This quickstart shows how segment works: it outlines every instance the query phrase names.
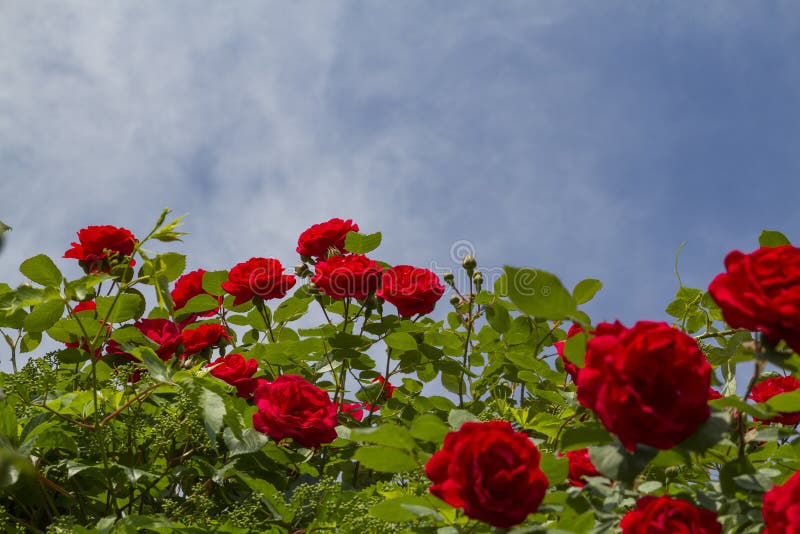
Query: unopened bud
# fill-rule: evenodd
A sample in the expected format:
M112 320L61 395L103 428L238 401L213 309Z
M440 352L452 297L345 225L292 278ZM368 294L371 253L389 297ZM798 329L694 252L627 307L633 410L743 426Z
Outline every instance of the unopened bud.
M451 295L450 301L449 301L452 306L456 307L460 304L461 300L457 295L453 295L452 297Z
M315 283L311 282L310 281L307 285L307 290L309 294L310 295L315 296L319 296L321 293L319 288Z
M294 270L296 275L301 278L306 278L312 274L306 263L300 263L295 266Z
M479 292L481 288L484 281L482 273L478 271L474 273L473 277L473 281L478 290Z
M462 267L469 272L471 272L476 268L477 264L476 258L472 254L468 254L463 257L462 263Z
M454 283L454 275L452 272L448 271L443 276L444 281L448 284L452 286Z
M376 308L378 305L378 298L374 293L369 295L368 295L364 302L364 305L367 310L371 310Z

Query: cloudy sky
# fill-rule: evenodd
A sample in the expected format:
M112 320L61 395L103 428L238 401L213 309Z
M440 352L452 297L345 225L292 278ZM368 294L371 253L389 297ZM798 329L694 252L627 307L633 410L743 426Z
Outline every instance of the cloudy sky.
M222 269L253 256L273 256L292 266L297 235L309 225L336 216L354 219L365 232L383 231L384 243L375 256L392 263L450 266L453 244L471 242L482 268L496 268L505 263L546 268L571 285L585 277L601 278L606 286L589 308L594 320L660 318L677 286L673 272L674 253L682 241L681 273L686 284L705 287L730 249L753 250L761 228L779 229L800 242L800 61L800 8L793 2L322 2L36 2L0 1L0 219L13 227L0 257L0 281L19 283L18 263L41 251L59 259L81 226L112 223L144 235L163 206L188 215L184 229L192 233L178 249L189 255L190 268ZM78 272L70 260L58 260L67 273Z

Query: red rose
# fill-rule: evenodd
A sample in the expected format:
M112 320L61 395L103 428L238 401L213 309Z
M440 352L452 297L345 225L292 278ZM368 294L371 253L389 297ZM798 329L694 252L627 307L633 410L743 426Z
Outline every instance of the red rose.
M253 423L256 430L266 434L275 441L290 437L300 445L309 448L316 448L337 438L335 428L338 424L337 407L330 399L327 393L297 375L281 375L271 382L260 381L255 391L255 403L259 411L253 415Z
M280 260L269 258L252 258L247 261L234 266L229 273L229 281L222 284L223 289L235 297L234 306L237 306L254 298L259 297L264 300L284 297L289 289L295 285L295 275L285 275Z
M180 357L184 358L203 351L207 348L218 345L224 339L230 341L231 338L223 326L219 324L204 324L194 329L185 329L181 334L184 350L184 354Z
M382 269L376 262L363 255L349 255L347 256L332 256L326 260L320 261L315 267L315 275L312 280L324 293L335 299L343 299L349 297L361 300L377 290L380 284Z
M380 297L396 306L398 310L398 314L403 317L410 317L416 314L426 314L431 312L445 291L445 287L440 283L437 275L428 269L414 267L407 265L398 265L384 272L382 278L382 287L375 293Z
M575 384L577 383L579 368L573 363L567 359L564 353L564 347L567 340L555 342L554 346L560 359L562 360L565 370ZM583 328L576 324L572 324L567 333L567 339L583 331Z
M665 495L660 497L650 496L645 496L638 499L636 508L623 516L620 526L623 534L671 534L675 533L698 534L721 534L721 525L717 520L717 516L715 512L700 508L688 502Z
M318 260L325 259L331 251L337 254L342 254L346 252L344 245L347 233L351 231L358 232L359 228L357 224L353 224L351 219L345 220L334 218L328 221L311 226L299 236L297 249L296 250L301 256L312 257Z
M800 470L787 480L784 484L775 486L764 495L763 500L762 515L766 524L762 534L800 534Z
M453 506L463 508L466 515L498 527L507 528L520 523L530 514L536 512L548 486L548 480L540 468L540 452L525 433L515 431L507 421L465 422L459 430L446 434L442 450L435 452L425 466L426 474L434 484L430 488L431 493Z
M77 259L86 272L109 272L113 264L122 262L133 254L137 241L133 234L128 229L105 225L107 226L90 226L80 230L77 234L79 243L71 242L72 248L66 251L63 257ZM131 266L135 265L135 261L131 258L128 262Z
M194 271L187 273L178 278L171 293L175 312L177 312L185 306L193 297L204 294L211 295L202 288L203 277L206 272L203 268ZM217 310L209 310L209 311L197 314L198 317L208 317L217 313ZM217 297L220 305L222 304L222 297Z
M158 318L156 319L141 319L134 324L145 336L160 346L155 350L160 359L167 361L174 356L182 340L182 335L178 326L170 320Z
M756 402L765 402L774 396L783 393L794 391L800 388L800 381L792 376L774 376L757 383L753 388L748 398ZM782 415L776 416L767 420L753 419L766 423L778 423L786 425L797 425L800 421L800 412L781 412Z
M709 401L724 398L724 395L712 388L709 388L707 399Z
M709 292L721 309L725 321L732 327L762 332L766 340L774 344L783 339L795 352L800 352L800 248L786 245L772 248L763 247L749 254L732 250L725 259L726 272L716 276L709 286Z
M690 436L711 415L707 401L712 369L693 338L663 323L640 321L628 330L618 322L613 325L606 323L600 324L587 344L585 363L578 376L577 393L579 401L594 412L609 431L617 435L624 446L633 452L638 442L660 449L669 449Z
M210 374L237 388L238 396L245 398L251 397L257 385L258 380L251 378L258 371L258 362L254 359L245 359L242 355L233 353L220 358L206 365L210 370Z
M568 451L566 455L568 459L568 478L571 485L578 487L583 487L586 483L584 477L592 477L603 476L596 469L591 461L588 448L578 450Z

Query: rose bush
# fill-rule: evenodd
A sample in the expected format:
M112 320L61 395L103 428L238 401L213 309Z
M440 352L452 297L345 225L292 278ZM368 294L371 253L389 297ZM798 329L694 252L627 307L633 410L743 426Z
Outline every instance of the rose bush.
M765 231L754 254L732 253L708 290L681 286L665 310L673 322L594 323L583 307L603 286L597 279L581 280L569 290L554 274L527 268L484 269L472 254L456 265L463 275L377 261L381 233L362 234L351 220L331 219L300 233L297 250L264 250L287 260L299 252L301 263L289 274L277 258L253 258L224 270L208 264L186 274L187 257L169 248L183 235L165 211L149 232L100 225L80 230L64 262L39 254L19 265L26 282L16 287L0 283L0 336L8 347L0 380L0 531L17 533L244 532L549 532L796 532L800 447L795 419L800 411L800 355L795 353L797 275L795 250L779 232Z

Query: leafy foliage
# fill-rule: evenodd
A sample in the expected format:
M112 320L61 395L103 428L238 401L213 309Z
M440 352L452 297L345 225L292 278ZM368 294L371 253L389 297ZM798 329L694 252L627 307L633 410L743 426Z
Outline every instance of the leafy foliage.
M444 321L421 315L402 319L372 293L365 300L330 298L313 285L299 282L283 300L253 300L236 306L223 289L229 271L209 271L202 276L202 290L176 314L170 291L185 269L187 258L174 252L152 253L142 247L150 240L173 242L185 234L175 231L182 218L167 222L167 210L136 248L136 267L123 260L69 281L53 260L41 254L24 261L19 269L32 283L13 288L0 283L0 328L14 372L0 374L0 529L9 532L73 532L86 533L167 532L488 532L493 529L430 494L424 467L450 433L469 421L505 420L529 436L541 452L541 467L550 483L543 505L513 532L603 532L616 527L641 495L673 495L716 512L725 531L748 533L762 530L760 507L764 493L800 468L800 445L795 428L756 422L784 412L800 412L800 396L794 391L755 405L737 395L736 366L756 362L756 381L766 360L799 377L800 358L781 345L765 348L750 332L726 328L719 308L705 290L681 287L666 309L677 328L696 337L714 370L714 384L723 397L710 402L713 416L689 439L668 451L644 447L629 452L579 401L554 344L565 340L567 320L589 329L592 320L580 308L603 287L599 280L583 279L570 293L555 275L537 269L506 267L501 278L486 284L472 257L465 265L466 284L444 277L453 294ZM258 396L227 383L209 362L233 352L259 363L251 380L269 382L281 375L297 375L325 391L337 410L334 441L308 449L289 438L274 438L253 428ZM167 320L185 330L204 324L220 324L228 334L192 355L184 355L180 338L166 355L163 340L141 328L142 320ZM564 452L586 448L599 474L574 484ZM349 232L344 243L349 252L371 253L380 243L382 234ZM565 360L582 368L589 334L573 335L564 345ZM764 247L789 243L782 233L765 231L759 240ZM309 279L314 260L306 258L297 276ZM76 312L77 304L93 301L96 307ZM38 344L58 349L42 354ZM24 366L18 366L22 354L31 354Z

